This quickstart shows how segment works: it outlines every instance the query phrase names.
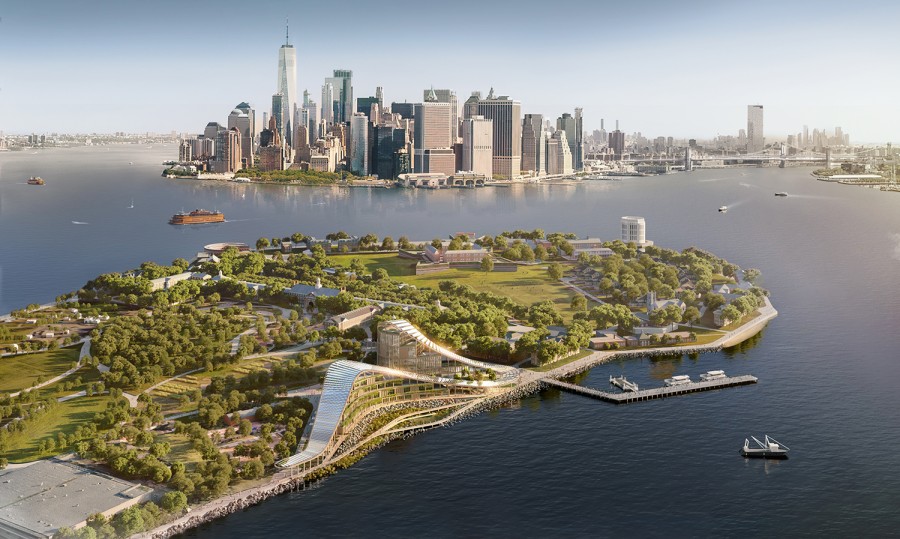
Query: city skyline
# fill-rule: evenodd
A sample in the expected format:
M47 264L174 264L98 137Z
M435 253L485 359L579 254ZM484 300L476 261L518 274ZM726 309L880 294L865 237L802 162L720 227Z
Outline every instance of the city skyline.
M94 1L88 10L50 1L38 7L17 1L0 11L0 50L9 51L0 58L0 105L5 110L0 129L8 133L47 132L192 132L212 119L223 123L236 102L248 101L257 111L267 110L273 91L278 49L284 42L285 16L292 20L290 41L297 53L296 91L318 96L324 80L337 68L354 71L354 96L374 95L375 86L384 86L385 102L420 102L424 87L450 88L464 101L474 89L486 93L489 87L522 103L522 112L554 118L577 107L584 109L584 128L589 132L600 127L600 119L620 120L623 132L698 138L733 135L746 126L746 105L764 104L767 142L795 134L805 125L826 129L840 127L853 135L852 141L882 143L892 140L895 111L890 107L891 91L899 86L897 76L885 68L898 38L874 31L847 41L841 35L856 24L869 24L866 5L877 7L881 16L900 13L899 7L870 1L850 12L828 9L833 3L796 2L787 7L764 2L757 13L778 13L778 17L763 16L749 29L740 24L748 15L737 8L700 1L675 7L657 3L639 8L603 3L596 5L565 4L540 19L545 28L578 20L582 30L563 43L524 39L517 24L534 20L528 5L510 15L510 31L494 27L490 21L504 13L500 6L462 5L435 23L408 2L398 2L371 16L375 27L408 8L419 23L396 27L397 69L387 69L364 45L365 37L348 28L340 38L340 23L320 24L331 19L323 5L299 9L284 2L269 2L264 12L236 22L236 2L192 7L165 1L148 8ZM449 47L436 36L443 32L478 32L485 37L475 44L463 39ZM492 51L503 48L513 69L497 69ZM475 8L480 16L471 21L463 14ZM222 29L205 34L203 28ZM560 56L558 46L569 48Z

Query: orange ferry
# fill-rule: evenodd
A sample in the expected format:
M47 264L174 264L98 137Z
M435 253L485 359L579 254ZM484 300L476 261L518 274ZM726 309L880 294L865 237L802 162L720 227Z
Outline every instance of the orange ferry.
M224 214L218 211L211 211L200 209L196 209L190 213L180 212L174 215L169 222L169 224L177 225L194 224L219 223L225 221Z

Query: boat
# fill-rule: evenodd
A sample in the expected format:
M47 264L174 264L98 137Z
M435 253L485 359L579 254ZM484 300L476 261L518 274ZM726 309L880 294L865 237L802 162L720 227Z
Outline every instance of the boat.
M723 205L718 208L718 212L725 213L727 212L727 206Z
M775 196L786 197L788 196L788 193L784 192L777 192L776 191Z
M37 176L32 176L27 180L27 184L32 185L43 185L46 183L45 182L41 177Z
M169 222L169 224L177 225L196 224L217 223L225 221L224 214L218 211L211 211L200 209L196 209L188 213L180 212L174 215Z
M789 448L781 443L766 435L763 442L752 436L748 439L746 439L743 447L740 452L743 457L750 458L781 459L787 459ZM751 446L750 439L752 439L756 446Z
M671 387L676 386L688 384L693 383L688 375L675 375L675 376L665 379L664 382L667 386Z
M699 377L701 381L708 381L720 379L727 377L726 376L723 370L713 370L702 374Z
M134 207L134 203L132 198L130 206L128 206L128 209L133 209Z

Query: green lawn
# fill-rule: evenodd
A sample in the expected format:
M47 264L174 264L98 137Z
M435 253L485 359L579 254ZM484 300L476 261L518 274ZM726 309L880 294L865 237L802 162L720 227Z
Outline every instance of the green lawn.
M386 270L391 277L406 276L414 276L416 261L410 259L402 258L395 254L389 253L378 254L370 253L351 253L347 254L330 255L330 259L336 263L345 267L349 267L353 259L359 259L367 269L370 272L378 268L382 268Z
M52 455L39 453L38 448L41 440L52 438L56 440L56 433L60 431L66 434L73 433L78 425L85 424L91 421L96 413L104 410L109 400L109 396L80 397L59 404L56 408L34 421L30 421L23 432L14 434L10 437L8 450L3 454L11 462L25 462L47 457ZM72 448L57 450L52 454L71 452Z
M0 392L13 392L29 388L40 379L44 381L61 374L70 368L73 362L77 361L81 346L53 351L40 352L0 358Z
M486 291L505 296L522 305L529 306L537 302L548 300L552 302L568 324L576 312L570 306L571 298L576 294L559 282L550 278L544 266L520 266L517 272L485 272L473 269L453 269L433 274L403 277L398 280L420 287L437 288L439 281L450 280L460 284L466 284L478 291ZM588 310L597 304L588 301Z
M164 460L171 463L178 462L184 462L188 471L192 471L196 465L203 459L200 453L193 449L193 442L185 435L170 433L158 434L153 438L157 442L167 441L170 444L171 450Z

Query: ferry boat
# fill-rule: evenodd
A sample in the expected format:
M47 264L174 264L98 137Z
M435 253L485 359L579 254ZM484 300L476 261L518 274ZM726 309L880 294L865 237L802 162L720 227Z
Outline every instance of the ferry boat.
M727 206L722 205L724 206L722 206L718 208L718 212L725 213L726 213L728 208L727 207Z
M788 193L784 192L777 192L776 191L775 196L783 197L787 197L788 195Z
M669 387L677 386L691 383L691 378L687 375L676 375L672 377L665 379L664 382Z
M44 185L45 181L40 177L36 176L32 176L27 180L27 184L32 185Z
M713 370L700 375L699 377L701 381L708 381L720 379L727 377L726 376L723 370Z
M784 459L788 458L788 454L789 448L766 435L763 442L752 436L748 439L746 439L743 447L740 452L742 456L749 458ZM755 446L751 446L750 442L751 438L755 442Z
M196 224L217 223L225 221L224 214L218 211L211 211L200 209L196 209L188 213L180 212L176 214L170 219L169 224L177 225Z

